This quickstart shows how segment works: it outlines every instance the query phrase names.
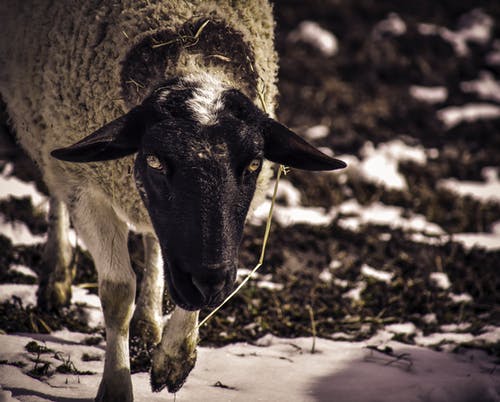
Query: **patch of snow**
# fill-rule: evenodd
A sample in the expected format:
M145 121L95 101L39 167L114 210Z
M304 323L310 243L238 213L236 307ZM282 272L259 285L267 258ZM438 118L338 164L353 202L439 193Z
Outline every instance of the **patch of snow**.
M300 206L301 202L301 194L299 190L288 180L282 179L284 180L280 180L276 195L277 199L281 199L285 200L286 205L295 207ZM269 191L267 195L271 198L275 184L275 181L272 181L269 186Z
M356 301L356 302L361 300L361 294L366 288L366 282L362 281L360 281L356 283L355 287L351 289L343 294L342 293L342 297L352 299L350 300Z
M333 215L327 214L324 208L318 207L301 207L297 206L291 207L286 207L276 204L275 203L273 219L285 227L297 224L307 224L321 226L326 226L330 224L334 217ZM266 200L255 209L249 220L250 223L258 226L264 223L267 219L271 201Z
M435 87L429 87L413 85L409 89L410 95L414 98L420 101L431 104L439 103L443 102L447 99L448 95L448 91L446 87L437 86Z
M414 339L417 345L424 346L432 346L437 345L443 343L453 343L457 344L470 342L474 340L474 336L469 333L459 333L452 332L448 333L433 333L425 336L421 334L417 335Z
M71 304L78 304L82 305L84 310L87 317L88 326L92 328L101 328L105 326L104 321L100 300L98 296L94 294L92 294L86 289L81 288L76 286L72 286L72 295Z
M472 296L466 293L457 294L453 293L451 293L450 292L449 297L452 301L453 302L458 304L461 303L468 303L472 302L473 299Z
M388 189L393 189L402 190L407 189L407 182L398 170L399 161L412 161L418 164L425 164L427 159L425 151L421 146L409 146L400 140L394 140L389 142L380 144L375 148L372 142L366 142L360 152L363 158L357 167L355 164L353 167L358 169L359 174L367 180L386 187Z
M427 236L421 233L411 233L409 237L411 241L418 243L422 243L432 245L439 246L450 239L450 237L445 235L441 236Z
M334 278L333 281L334 284L339 287L343 288L347 288L349 285L349 281L338 278Z
M430 324L437 323L437 317L435 313L429 313L422 316L423 323L424 321L426 324Z
M339 219L338 224L342 227L349 230L355 231L359 230L361 226L367 224L386 225L392 228L400 228L407 231L418 231L432 236L445 234L443 229L438 225L427 221L423 215L417 214L411 214L408 218L403 218L404 210L402 207L388 206L378 202L373 203L365 207L361 206L357 201L353 199L345 202L335 209L340 213L346 215L358 215Z
M500 202L500 181L498 174L497 168L493 167L486 167L481 171L486 182L465 181L461 181L452 178L439 180L437 184L438 186L454 192L460 195L468 195L483 202L492 201Z
M6 221L4 217L0 213L0 233L9 238L14 246L19 245L33 245L45 242L46 235L33 235L27 226L24 222L10 222Z
M395 36L399 36L405 34L407 29L406 24L397 13L392 12L388 15L386 19L382 20L376 24L373 30L373 35L375 39L379 39L387 35Z
M318 23L311 21L304 21L299 24L299 26L288 34L287 40L294 42L303 42L308 44L320 51L325 56L330 57L334 55L338 52L338 41L335 35L329 31L321 27Z
M474 93L478 95L481 99L492 100L500 103L500 81L495 80L493 74L488 71L481 71L477 80L462 82L460 85L461 90L468 93Z
M442 272L432 272L430 275L430 279L437 287L442 289L445 290L449 289L451 287L451 283L447 274Z
M237 278L243 277L241 278L243 278L247 276L251 273L251 270L244 268L238 268L237 271ZM258 274L253 274L256 275Z
M33 205L36 207L46 204L48 209L47 197L40 193L36 188L35 183L27 183L20 180L16 177L12 176L13 168L13 164L8 162L0 176L0 187L1 191L0 196L0 200L11 196L20 198L28 196L31 197Z
M327 269L323 269L321 273L318 276L318 278L322 281L326 283L330 283L332 281L333 277L332 273Z
M318 151L319 150L323 153L331 157L334 157L335 155L334 151L331 148L327 147L318 147Z
M12 264L11 264L9 268L9 271L19 273L26 276L33 277L38 277L37 273L30 268L24 265Z
M466 249L470 249L475 247L482 248L489 251L493 251L500 250L500 234L494 233L458 233L452 235L452 240L461 243Z
M257 283L257 287L264 289L272 290L275 291L279 291L283 290L284 286L284 285L280 283L276 283L269 281L264 280L262 281L258 281Z
M470 400L497 401L500 397L498 383L500 375L497 371L484 369L494 367L494 359L477 350L467 350L462 354L442 353L416 346L408 345L386 339L386 345L392 349L394 356L405 354L411 363L411 370L405 365L399 365L395 358L367 349L367 345L377 345L382 338L378 335L364 342L351 342L316 339L316 349L319 353L310 354L312 338L281 339L268 335L252 345L245 343L238 343L219 348L198 347L198 361L184 386L176 394L175 399L180 402L230 401L235 402L259 401L294 402L329 401L334 394L336 401L374 402L374 397L382 396L384 402L421 401L420 395L425 395L425 402L464 402ZM78 369L94 371L96 375L84 376L56 374L47 382L39 381L25 374L22 369L8 365L0 365L0 382L3 388L1 392L12 392L19 402L45 402L57 400L90 400L95 397L102 373L103 361L84 362L81 357L84 353L103 356L102 348L76 344L69 334L33 335L0 335L0 360L25 361L30 368L33 364L23 346L32 340L45 343L47 347L59 351L68 356ZM150 392L149 373L137 373L132 376L135 401L140 402L157 402L174 399L165 391L158 393ZM359 386L359 378L363 378L363 387ZM223 384L229 388L223 388L214 384Z
M72 286L72 298L71 303L76 303L81 304L87 316L89 327L104 327L104 321L100 301L97 295L90 294L86 289L83 289L76 286ZM36 292L37 294L38 285L19 284L0 284L0 302L3 302L11 300L13 295L21 299L23 306L31 305L36 306L37 300Z
M386 242L391 240L392 236L391 233L382 233L380 234L379 234L378 238L380 239L378 240L384 241Z
M38 285L18 284L0 284L0 302L3 302L11 300L12 296L16 296L21 299L23 306L32 305L36 305L36 292L38 288Z
M315 140L327 137L330 131L329 127L325 125L317 125L307 129L304 133L305 137L310 140Z
M488 343L492 343L494 344L499 342L500 340L500 327L497 327L489 325L484 328L485 332L475 337L475 341L477 342L477 341L488 344Z
M440 326L440 330L444 332L461 332L465 331L469 329L471 325L470 323L459 323L457 324L450 324L442 325Z
M444 40L449 42L459 56L463 57L469 54L468 42L483 45L487 43L491 38L491 33L494 23L492 18L479 9L475 9L460 18L458 30L454 31L447 28L438 26L433 24L424 23L418 24L418 30L421 35L438 35Z
M384 271L378 270L366 264L363 264L361 268L361 273L365 276L372 278L376 280L384 282L388 284L390 283L393 277L393 273L388 272Z
M87 250L87 248L85 244L81 238L79 237L74 229L70 228L68 234L69 241L72 247L74 248L78 245L82 250Z
M343 265L341 261L339 260L335 260L334 258L329 264L329 268L333 270L337 270L339 268Z
M392 333L399 334L405 334L407 335L414 334L418 331L417 330L416 326L412 323L410 322L406 322L408 323L398 323L392 324L385 326L386 330Z
M500 117L500 106L486 103L471 103L460 106L450 106L440 109L437 113L438 118L442 121L446 128L446 129L450 129L463 122L473 122L479 120L495 119Z

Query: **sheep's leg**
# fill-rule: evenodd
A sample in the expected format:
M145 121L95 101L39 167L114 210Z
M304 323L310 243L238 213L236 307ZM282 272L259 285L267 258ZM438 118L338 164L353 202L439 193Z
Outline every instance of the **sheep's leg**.
M153 356L151 374L151 384L153 391L161 391L165 386L172 393L176 392L181 388L190 372L194 366L196 361L196 349L198 337L197 322L198 324L198 312L192 312L176 307L170 319L165 326L162 336L161 342L154 351Z
M68 236L70 225L69 215L65 204L54 197L51 197L49 207L49 218L48 237L41 260L40 281L38 292L37 291L38 306L45 311L57 310L62 307L69 305L72 296L71 289L71 285L74 274L74 267L72 267L72 248Z
M82 196L77 207L71 211L75 226L86 245L94 260L98 274L99 294L104 315L106 330L106 350L103 376L97 394L96 401L130 402L133 400L132 385L130 374L129 345L129 326L132 315L136 288L135 275L131 267L127 244L128 229L126 224L117 217L111 206L100 200L93 200L86 196Z
M162 306L164 286L163 269L160 247L156 238L151 234L145 234L143 237L145 256L145 265L144 274L140 286L140 290L132 320L131 329L133 335L138 336L148 345L155 345L159 343L161 338L162 313Z

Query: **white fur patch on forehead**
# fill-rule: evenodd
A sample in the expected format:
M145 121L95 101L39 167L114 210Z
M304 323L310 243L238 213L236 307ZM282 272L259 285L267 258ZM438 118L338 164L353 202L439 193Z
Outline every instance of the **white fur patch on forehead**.
M195 119L202 125L213 125L217 123L218 113L225 107L222 98L222 93L230 88L215 76L205 73L201 73L199 74L186 76L182 79L183 83L193 87L193 95L186 103L187 107L191 110Z

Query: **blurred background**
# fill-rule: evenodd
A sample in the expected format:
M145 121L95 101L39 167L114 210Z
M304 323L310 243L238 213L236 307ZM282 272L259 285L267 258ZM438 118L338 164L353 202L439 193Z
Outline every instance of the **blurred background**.
M293 170L282 180L265 263L254 279L201 330L201 345L221 345L242 340L253 341L267 334L289 337L316 335L337 340L365 340L383 328L400 342L431 346L437 350L476 346L500 358L500 182L500 1L422 1L318 0L314 1L275 1L276 45L280 58L278 119L320 148L349 163L348 169L333 173L309 173ZM37 271L46 229L46 198L35 168L14 144L2 104L0 148L0 330L6 332L46 332L64 327L102 337L102 330L92 324L82 302L56 315L41 312L33 305ZM269 200L250 217L240 255L240 278L257 264ZM74 257L78 267L75 296L89 290L95 293L96 275L87 252L80 244ZM131 234L130 246L139 278L142 255L140 237ZM134 371L148 370L148 353L137 348L132 355Z

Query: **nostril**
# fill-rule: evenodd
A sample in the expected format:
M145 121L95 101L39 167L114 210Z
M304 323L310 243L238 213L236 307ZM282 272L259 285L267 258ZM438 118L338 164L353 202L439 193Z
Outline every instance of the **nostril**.
M224 285L224 281L213 282L205 280L201 280L200 278L193 276L192 281L195 286L200 292L204 297L205 299L209 299L218 294L223 289Z

